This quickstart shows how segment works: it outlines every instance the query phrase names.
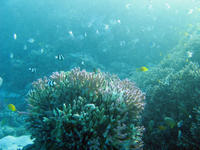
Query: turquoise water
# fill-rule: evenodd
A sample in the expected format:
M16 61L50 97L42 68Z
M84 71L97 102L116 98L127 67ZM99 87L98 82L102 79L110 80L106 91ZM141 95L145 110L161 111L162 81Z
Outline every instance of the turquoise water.
M50 75L54 72L59 71L68 71L76 67L91 72L98 70L118 75L121 80L127 78L135 83L137 87L146 94L146 105L141 120L144 130L142 148L149 150L154 149L156 150L161 149L165 150L172 149L200 149L199 144L199 130L198 106L200 106L198 94L200 89L198 85L200 77L198 72L199 68L200 48L199 39L200 35L200 2L196 0L83 0L42 0L38 1L28 0L2 0L0 3L0 76L2 80L2 85L0 81L0 110L1 128L0 139L8 135L15 136L28 135L28 131L24 128L26 117L7 108L8 104L13 104L19 112L26 112L28 105L26 98L28 91L32 88L31 83L39 78ZM170 118L172 123L177 124L172 127L166 121L166 117ZM143 65L148 71L140 70ZM171 138L169 142L166 141Z

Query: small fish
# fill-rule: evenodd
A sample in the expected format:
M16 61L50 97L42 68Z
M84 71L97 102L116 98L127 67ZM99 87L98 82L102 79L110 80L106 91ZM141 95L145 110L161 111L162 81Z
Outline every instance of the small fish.
M109 29L109 25L105 24L104 27L105 30L108 30Z
M81 61L81 65L85 65L84 61Z
M55 82L51 80L49 80L47 84L49 85L47 86L53 87L55 84Z
M125 46L126 42L123 40L124 41L120 41L120 45L121 47Z
M14 54L12 53L10 53L10 57L11 59L14 58Z
M165 5L168 9L172 7L167 3L165 3Z
M36 68L29 68L29 71L33 72L32 73L36 72Z
M186 32L185 31L184 36L188 37L186 36L189 36L189 34L190 33Z
M130 9L131 3L130 5L129 3L125 5L126 9Z
M3 78L1 76L0 78L0 88L2 86L3 82Z
M18 39L17 38L17 36L15 32L13 36L14 40Z
M182 135L182 134L181 130L178 130L178 139L180 139Z
M163 131L167 129L165 126L161 125L159 127L158 125L158 129L162 131Z
M44 49L42 47L40 51L41 51L41 55L42 54L44 53Z
M193 24L188 24L189 27L193 27Z
M55 56L55 60L56 59L61 61L64 60L64 56L61 54L57 54L59 55Z
M189 62L189 59L187 57L186 62Z
M70 31L68 32L71 37L74 37L74 35L72 31Z
M95 74L100 73L100 69L96 68L93 68L93 71Z
M193 53L190 51L187 51L187 55L189 59L190 58L193 56Z
M148 68L144 66L141 67L136 69L138 71L144 72L148 71Z
M96 30L96 34L99 34L99 30Z
M156 43L154 41L151 46L151 48L152 48L156 47Z
M93 110L96 108L94 104L86 104L85 107L88 108L92 109Z
M16 109L15 105L11 104L9 104L8 107L8 109L12 111L16 111Z
M183 123L183 120L182 120L178 122L177 125L178 128L182 127Z
M188 12L189 15L193 13L193 9L190 9Z
M24 45L24 50L27 50L27 45Z
M33 43L36 41L32 38L31 38L27 41L32 44Z
M170 117L165 117L164 120L165 124L169 126L170 128L174 128L176 125L176 123L174 119Z

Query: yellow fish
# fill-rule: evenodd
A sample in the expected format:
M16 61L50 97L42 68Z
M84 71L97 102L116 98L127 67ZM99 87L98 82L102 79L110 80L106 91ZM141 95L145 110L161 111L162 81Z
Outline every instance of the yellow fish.
M170 128L174 128L176 125L176 123L174 119L170 117L165 117L164 120L165 124L169 126Z
M186 37L190 35L188 34L190 33L186 32L184 34Z
M194 26L192 24L188 24L189 28L190 27Z
M170 60L171 56L169 53L166 57L167 57L168 60L169 58Z
M162 131L166 130L166 127L162 125L161 125L157 127L160 128L158 129Z
M8 106L8 110L9 109L12 111L16 111L16 107L12 104L9 104Z
M143 66L141 67L136 69L137 71L141 71L144 72L148 71L148 68L147 68Z

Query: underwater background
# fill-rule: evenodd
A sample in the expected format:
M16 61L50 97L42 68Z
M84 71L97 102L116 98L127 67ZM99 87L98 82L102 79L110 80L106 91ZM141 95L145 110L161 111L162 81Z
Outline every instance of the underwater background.
M39 150L66 150L70 149L91 150L105 149L114 150L196 150L200 149L200 35L200 0L194 0L60 0L1 0L0 5L0 150Z

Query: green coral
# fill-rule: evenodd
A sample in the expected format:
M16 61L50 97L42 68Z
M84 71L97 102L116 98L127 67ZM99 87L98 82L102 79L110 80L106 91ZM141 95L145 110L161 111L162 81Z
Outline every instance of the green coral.
M143 135L144 149L150 150L159 149L193 149L195 150L200 149L199 144L199 134L198 130L200 129L199 124L200 116L199 114L200 100L199 96L200 92L200 69L199 62L200 58L199 51L200 41L199 34L200 32L196 32L186 39L182 40L171 52L171 54L166 56L160 63L160 64L152 68L150 68L148 72L143 73L139 73L135 72L134 76L132 78L137 84L140 88L146 92L146 103L143 115L143 124L145 128L145 131ZM177 123L172 128L166 125L165 120L166 117L168 117L173 120ZM187 51L192 52L192 57L187 55Z
M32 134L32 138L35 138L35 145L36 149L52 150L59 149L72 150L70 149L95 150L107 149L111 150L130 149L140 146L142 143L140 138L143 130L140 123L140 115L144 105L143 101L145 97L143 93L131 82L128 80L121 81L118 77L100 72L95 73L83 71L77 68L76 68L68 72L53 73L49 78L45 77L33 83L33 90L31 90L28 96L29 108L28 126Z

